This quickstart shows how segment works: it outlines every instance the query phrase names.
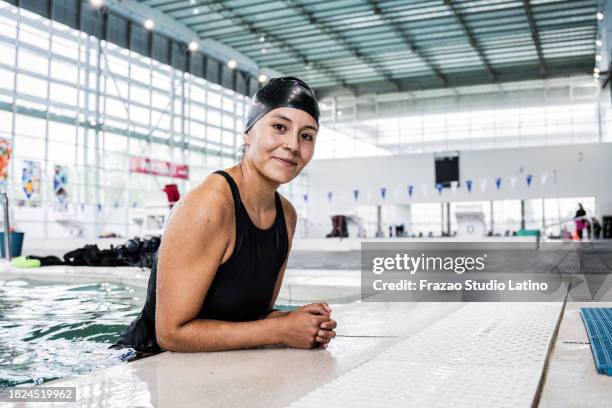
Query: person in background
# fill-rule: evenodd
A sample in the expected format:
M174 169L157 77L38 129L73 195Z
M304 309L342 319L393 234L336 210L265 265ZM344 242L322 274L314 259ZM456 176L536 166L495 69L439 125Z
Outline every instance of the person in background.
M585 219L586 215L586 212L583 207L581 203L578 203L578 209L575 214L574 221L575 219L575 228L576 234L579 240L582 240L583 236L583 230L585 229L586 223Z

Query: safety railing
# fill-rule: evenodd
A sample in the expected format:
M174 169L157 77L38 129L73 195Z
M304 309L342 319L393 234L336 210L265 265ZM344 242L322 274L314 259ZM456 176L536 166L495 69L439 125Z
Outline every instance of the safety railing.
M8 194L5 192L0 193L3 207L4 217L4 238L5 258L10 261L11 259L11 242L10 231L9 208L9 203Z

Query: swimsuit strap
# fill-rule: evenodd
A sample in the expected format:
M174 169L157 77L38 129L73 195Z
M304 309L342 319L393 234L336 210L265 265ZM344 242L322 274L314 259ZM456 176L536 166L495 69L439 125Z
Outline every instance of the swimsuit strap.
M230 187L234 201L235 213L236 221L240 214L240 203L241 203L239 191L237 185L233 179L228 173L223 170L218 170L213 173L222 175L227 181Z

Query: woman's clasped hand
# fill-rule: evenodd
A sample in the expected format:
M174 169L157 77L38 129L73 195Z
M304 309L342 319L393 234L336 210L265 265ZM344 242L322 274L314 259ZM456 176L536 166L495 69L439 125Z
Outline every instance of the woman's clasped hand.
M318 346L322 348L327 348L329 343L336 335L334 330L338 324L331 317L332 310L326 302L303 305L282 318L283 345L284 344L290 347L306 349Z

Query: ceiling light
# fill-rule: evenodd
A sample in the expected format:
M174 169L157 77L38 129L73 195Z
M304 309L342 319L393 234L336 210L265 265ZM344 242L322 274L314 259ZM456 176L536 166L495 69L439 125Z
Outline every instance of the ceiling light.
M596 56L596 60L599 61L601 61L602 57L601 55L597 54Z
M598 74L600 73L600 69L596 67L595 67L593 71L593 72Z
M262 48L261 51L262 54L266 54L267 53L267 49L266 48Z
M193 41L189 43L188 47L191 52L193 52L197 50L198 48L198 43L195 41Z
M147 19L144 23L144 27L148 30L149 30L153 29L154 25L154 24L153 20L149 19Z
M190 2L192 5L196 3L196 0L190 0Z
M199 10L200 9L197 8L193 9L193 13L194 15L198 15L199 14Z
M337 111L337 116L342 116L342 111L340 110Z
M265 83L267 80L267 76L264 74L259 75L259 79L258 77L260 83Z
M103 5L104 1L102 0L90 0L90 3L92 7L97 8L101 7Z
M259 40L260 42L264 42L265 40L265 36L261 35L263 36L260 36Z
M602 45L602 41L598 39L595 43L597 47L601 47Z
M596 15L597 19L601 21L602 19L603 21L604 16L605 15L601 12L598 12Z
M237 64L235 60L232 59L228 61L227 66L231 69L232 69L236 68Z
M600 74L598 73L594 73L593 76L596 80L597 79L600 77Z

